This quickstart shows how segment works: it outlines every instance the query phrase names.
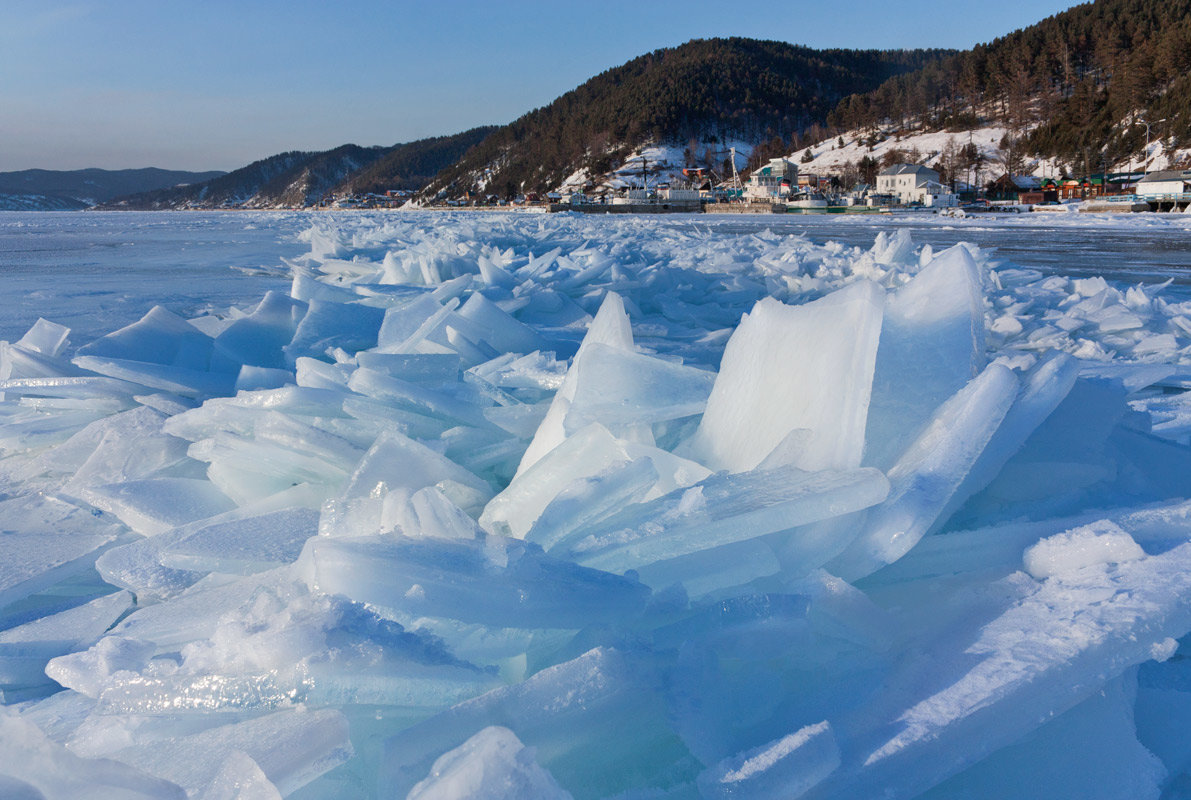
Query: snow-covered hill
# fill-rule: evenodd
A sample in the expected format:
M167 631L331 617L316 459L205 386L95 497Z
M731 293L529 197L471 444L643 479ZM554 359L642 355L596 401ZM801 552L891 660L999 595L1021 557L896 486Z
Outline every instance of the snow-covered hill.
M868 131L854 130L827 138L808 147L790 152L787 157L800 165L800 170L825 175L841 174L856 166L866 155L880 163L893 152L899 161L924 164L938 169L948 147L963 148L971 144L979 150L983 164L980 175L983 183L1005 173L1002 163L1002 141L1010 133L1004 125L986 124L969 130L951 131L900 131L893 129L880 133L870 148ZM1147 167L1150 171L1164 169L1191 156L1191 148L1168 149L1165 142L1156 139L1149 144ZM1027 156L1024 160L1025 168L1018 173L1040 177L1059 177L1063 167L1053 159ZM1142 158L1107 164L1109 170L1122 172L1142 169ZM809 162L803 160L808 150L814 158Z

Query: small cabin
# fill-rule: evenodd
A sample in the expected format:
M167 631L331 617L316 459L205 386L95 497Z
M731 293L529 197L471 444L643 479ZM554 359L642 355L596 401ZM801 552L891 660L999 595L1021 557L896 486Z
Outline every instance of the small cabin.
M1136 194L1140 196L1154 196L1177 195L1191 193L1191 170L1162 170L1148 173L1136 183Z

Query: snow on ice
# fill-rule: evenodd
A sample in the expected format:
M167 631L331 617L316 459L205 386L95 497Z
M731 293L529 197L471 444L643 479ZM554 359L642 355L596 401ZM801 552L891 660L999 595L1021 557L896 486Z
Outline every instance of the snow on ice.
M137 321L84 343L44 318L0 354L0 795L22 797L720 798L1183 797L1191 780L1191 664L1185 657L1191 622L1191 310L1164 284L1120 285L1102 278L1047 276L964 243L938 252L891 228L867 248L815 244L801 236L645 219L423 213L313 217L287 291L188 319L163 301Z

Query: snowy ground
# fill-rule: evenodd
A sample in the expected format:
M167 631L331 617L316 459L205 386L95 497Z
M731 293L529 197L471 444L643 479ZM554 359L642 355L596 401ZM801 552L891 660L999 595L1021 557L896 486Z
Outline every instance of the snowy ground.
M0 216L6 259L0 285L8 298L42 278L50 320L35 323L24 300L0 319L32 326L0 346L0 795L27 797L364 797L1183 798L1191 781L1191 523L1191 304L1184 285L1134 281L1136 275L1172 277L1191 239L1187 217L839 221L410 213L365 215L62 215L40 223L43 241L108 241L110 219L157 256L124 273L126 247L68 259L61 287L10 226L30 215ZM1033 239L1069 259L1035 264L1002 245ZM1086 274L1114 246L1139 262L1106 259L1108 280ZM96 309L91 331L56 324ZM157 290L163 307L140 310Z
M811 162L801 162L807 148L792 153L787 157L799 164L801 171L824 175L839 174L849 162L854 167L866 155L880 162L891 150L918 151L920 158L916 161L938 169L940 157L949 144L959 147L975 145L985 160L980 185L985 184L1004 173L1004 168L998 165L1000 143L1008 130L1002 126L987 125L967 131L935 131L888 133L870 150L863 139L864 131L852 131L817 143L809 148L814 157ZM1164 141L1155 139L1149 142L1145 163L1149 171L1166 169L1191 155L1191 149L1168 150ZM1059 178L1061 166L1052 159L1028 158L1025 163L1024 173L1042 178ZM1134 159L1109 166L1109 171L1143 171L1143 159L1140 151ZM844 146L838 144L842 137Z

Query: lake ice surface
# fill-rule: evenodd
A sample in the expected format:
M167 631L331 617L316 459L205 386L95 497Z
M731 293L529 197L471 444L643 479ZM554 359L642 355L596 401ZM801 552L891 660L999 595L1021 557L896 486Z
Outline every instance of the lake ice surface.
M599 217L466 213L164 213L0 214L0 516L0 794L24 797L862 797L1175 798L1191 783L1191 522L1191 215L987 215L975 217Z

